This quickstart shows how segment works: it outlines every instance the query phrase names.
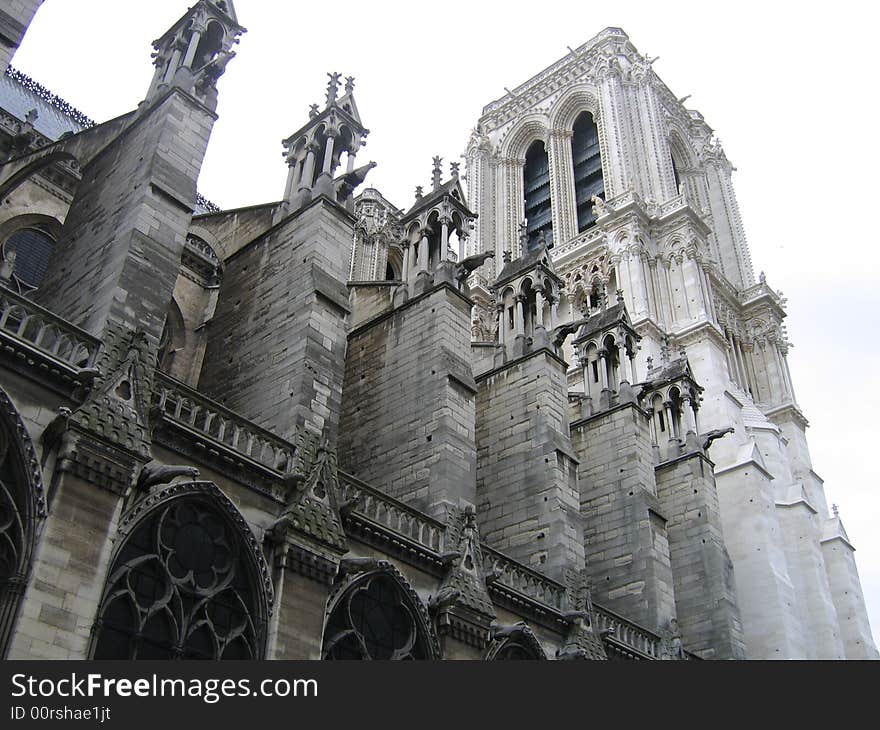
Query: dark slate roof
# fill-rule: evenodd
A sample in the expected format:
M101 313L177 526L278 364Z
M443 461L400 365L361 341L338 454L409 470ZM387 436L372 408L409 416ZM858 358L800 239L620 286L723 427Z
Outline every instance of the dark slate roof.
M600 310L584 320L577 337L574 341L578 341L588 338L598 332L603 331L621 322L629 326L630 322L623 302L619 302Z
M4 75L0 76L0 107L20 120L24 120L27 114L33 109L37 109L38 117L34 126L37 132L54 141L66 133L76 133L96 124L65 101L21 72L9 67Z
M528 251L519 258L506 263L496 279L494 286L498 288L509 281L535 268L539 265L543 266L552 278L558 278L553 271L550 257L545 244L530 251ZM546 258L546 263L542 263L542 258Z
M31 110L36 109L38 116L33 128L40 134L54 142L67 133L75 134L95 126L96 122L88 117L66 101L25 74L10 66L0 78L0 108L23 122ZM220 212L220 207L198 193L194 214L199 215Z

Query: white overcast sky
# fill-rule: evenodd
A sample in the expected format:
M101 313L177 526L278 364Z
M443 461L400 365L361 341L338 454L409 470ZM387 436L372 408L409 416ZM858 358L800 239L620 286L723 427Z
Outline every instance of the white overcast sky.
M457 160L483 107L608 26L623 27L641 53L660 57L653 67L677 96L705 115L737 168L735 184L755 267L789 299L790 362L798 401L812 425L808 432L815 471L825 479L829 504L836 503L853 544L875 634L880 630L880 496L877 473L880 444L880 378L877 374L877 321L880 314L880 252L875 215L880 205L876 181L879 167L876 14L869 2L627 2L475 2L283 2L279 0L235 0L240 22L249 29L220 84L219 117L200 179L200 191L223 207L237 207L282 198L286 173L279 142L305 123L309 104L322 101L329 70L357 77L356 97L364 123L373 131L358 160L380 163L367 180L399 206L410 206L415 185L429 183L432 154ZM13 63L99 122L127 112L143 98L151 77L150 44L188 8L187 0L45 0Z

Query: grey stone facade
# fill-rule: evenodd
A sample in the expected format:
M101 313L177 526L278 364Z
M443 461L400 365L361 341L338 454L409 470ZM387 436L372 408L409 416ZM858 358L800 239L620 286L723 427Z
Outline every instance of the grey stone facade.
M757 560L750 576L772 578L770 564L803 561L799 582L776 581L786 596L768 602L760 621L740 603L767 585L737 578L753 559L727 544L738 527L708 450L730 430L698 425L702 369L718 353L698 347L673 357L668 340L647 364L637 354L646 329L629 316L645 303L622 290L612 305L603 286L589 290L580 314L572 310L554 250L470 207L455 164L446 182L437 157L431 186L404 212L373 189L354 197L373 165L354 166L367 133L354 102L354 81L332 74L325 101L284 144L289 175L282 202L219 212L196 194L196 182L215 118L217 84L243 31L232 3L200 0L155 43L154 78L137 110L99 126L21 86L20 98L32 98L38 116L2 117L0 152L0 508L18 517L5 527L0 582L0 653L10 658L738 659L752 655L745 628L785 648L779 656L870 656L873 650L849 540L839 522L820 524L799 492L772 525L786 539L765 541L775 555ZM39 3L14 3L0 15L4 66ZM762 457L748 452L719 478L743 472L742 484L776 506ZM400 628L386 644L371 637L364 600ZM50 112L68 119L71 134L48 136L37 118ZM40 245L47 247L45 273L35 282L25 270ZM827 569L832 590L800 604L794 598L806 594ZM822 533L806 557L794 537ZM681 260L675 274L692 283L701 275ZM778 416L794 445L801 426ZM815 641L801 630L809 622L826 627ZM597 226L612 218L597 199ZM554 225L567 231L572 223L555 211ZM480 238L498 228L497 249Z

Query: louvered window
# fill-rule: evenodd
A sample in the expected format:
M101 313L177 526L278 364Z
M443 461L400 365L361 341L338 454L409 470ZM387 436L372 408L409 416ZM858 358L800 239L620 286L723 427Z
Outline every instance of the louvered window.
M592 196L597 195L604 198L605 193L597 127L591 115L585 112L578 117L573 127L572 152L578 227L578 231L584 231L595 223L595 217L592 212Z
M525 216L527 223L528 246L529 250L537 248L541 232L545 235L547 243L552 243L552 220L549 163L548 156L545 150L543 141L536 141L527 149L524 175Z

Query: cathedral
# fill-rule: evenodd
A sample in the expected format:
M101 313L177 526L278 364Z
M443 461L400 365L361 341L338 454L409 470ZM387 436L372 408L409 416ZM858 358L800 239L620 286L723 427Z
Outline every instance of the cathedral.
M279 201L223 211L197 193L196 184L216 117L217 85L245 32L231 0L198 0L154 43L153 78L136 110L99 124L9 64L42 0L10 0L0 10L0 653L10 659L527 659L540 660L877 659L850 540L813 467L786 357L785 301L753 267L731 180L732 166L701 113L684 107L620 28L608 28L479 111L461 163L434 159L432 179L409 201L392 201L365 183L374 164L356 160L369 132L356 104L354 79L331 73L323 104L312 106L282 145L289 175Z

